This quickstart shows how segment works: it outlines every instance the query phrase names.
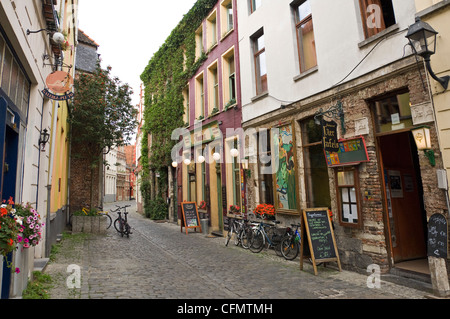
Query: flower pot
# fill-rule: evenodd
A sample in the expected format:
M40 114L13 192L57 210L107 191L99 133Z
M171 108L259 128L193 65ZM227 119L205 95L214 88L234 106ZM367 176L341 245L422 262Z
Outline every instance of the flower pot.
M72 216L72 233L83 233L102 234L106 234L107 216Z

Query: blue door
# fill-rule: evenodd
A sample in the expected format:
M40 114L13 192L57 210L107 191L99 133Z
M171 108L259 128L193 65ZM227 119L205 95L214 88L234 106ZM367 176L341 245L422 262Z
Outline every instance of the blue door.
M15 198L15 194L17 173L18 156L19 136L17 127L20 122L20 119L17 113L10 112L7 108L7 103L5 99L0 97L0 180L0 199L9 199L10 197ZM6 262L4 262L3 271L3 275L1 279L1 299L8 299L11 281L11 269L6 266ZM13 255L12 254L9 254L7 258L10 263ZM12 115L14 114L14 123L11 123Z

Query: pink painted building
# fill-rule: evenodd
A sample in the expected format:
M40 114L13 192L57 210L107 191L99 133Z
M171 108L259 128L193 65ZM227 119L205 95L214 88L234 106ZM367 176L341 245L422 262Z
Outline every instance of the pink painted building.
M178 191L178 218L181 218L181 201L196 202L200 207L200 216L209 218L209 225L212 232L222 232L227 223L227 218L230 205L236 205L241 208L245 206L244 188L245 184L242 163L243 153L236 157L230 156L240 149L242 138L236 130L241 127L242 112L239 65L239 56L236 0L224 0L218 2L199 26L195 32L196 42L196 56L200 59L205 52L206 59L197 71L190 79L183 93L185 102L185 126L190 132L190 147L186 143L183 158L190 158L190 163L186 161L178 165L177 169ZM232 130L227 135L227 128Z

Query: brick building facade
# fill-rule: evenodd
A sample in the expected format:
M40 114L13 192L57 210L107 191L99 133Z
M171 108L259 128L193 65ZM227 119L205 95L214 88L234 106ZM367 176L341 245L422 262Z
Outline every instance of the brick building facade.
M409 58L384 67L333 89L318 94L292 104L283 109L252 120L244 124L244 130L280 127L286 123L292 124L295 146L295 160L297 175L295 194L299 197L296 211L279 211L276 218L287 224L300 221L301 211L312 207L326 207L332 210L336 236L341 262L346 268L364 272L369 264L378 264L384 272L411 259L426 261L426 220L435 213L447 211L444 191L437 189L436 169L442 167L434 120L425 123L431 128L436 164L433 168L424 154L417 151L410 131L419 119L407 111L398 118L395 112L411 109L416 105L431 105L425 70L417 67L414 58ZM321 135L318 139L308 141L313 131L320 132L321 126L313 123L315 115L330 108L330 99L333 104L340 100L343 105L345 134L337 118L339 140L352 140L363 136L367 151L368 161L346 165L328 165L321 141ZM259 204L263 202L265 190L270 192L276 198L276 181L272 185L264 184L265 178L261 173L261 164L257 158L250 164L251 178L247 195L250 212ZM350 200L357 211L350 221L344 215L350 213L343 207L347 204L342 195L343 188L349 188L354 199ZM323 159L313 168L307 164L313 160L312 147L319 149L318 157ZM346 179L346 173L350 172L351 185L339 186L339 178ZM247 146L250 150L251 137L247 136ZM390 104L385 109L383 103Z

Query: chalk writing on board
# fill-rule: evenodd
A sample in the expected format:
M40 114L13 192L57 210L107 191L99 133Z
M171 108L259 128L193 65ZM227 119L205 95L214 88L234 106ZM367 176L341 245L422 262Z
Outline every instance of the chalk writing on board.
M428 256L431 256L439 258L447 258L447 221L444 215L440 214L435 214L430 217L428 225L428 241L427 246Z

